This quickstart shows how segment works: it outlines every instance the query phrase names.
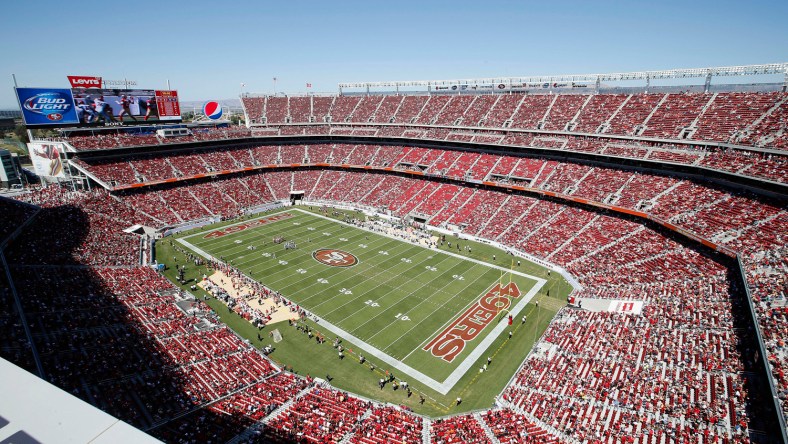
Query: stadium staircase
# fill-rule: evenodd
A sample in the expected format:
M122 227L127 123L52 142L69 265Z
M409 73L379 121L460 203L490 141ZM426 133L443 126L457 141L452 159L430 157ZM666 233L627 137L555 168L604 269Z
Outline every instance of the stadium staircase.
M617 406L609 403L591 399L585 401L587 405L583 405L576 399L572 398L569 406L566 410L582 412L577 421L581 422L590 415L596 418L606 418L604 424L606 430L612 422L620 418L621 415L627 413L633 413L642 418L647 417L653 419L655 423L665 422L669 422L676 425L680 425L685 428L690 427L690 422L682 417L680 418L670 418L667 416L649 412L641 408L636 410L624 407ZM512 404L508 404L510 408L518 413L522 413L530 419L538 424L543 424L521 408ZM726 416L717 427L723 427L730 438L731 436L730 418ZM555 396L554 393L533 387L529 387L525 390L548 396ZM665 437L663 444L669 444L669 439ZM588 413L592 408L595 413Z
M719 93L714 93L697 115L695 119L690 124L686 129L688 132L685 138L688 139L692 139L694 134L698 128L698 123L705 113L711 106L717 97Z
M600 247L592 251L589 251L584 255L579 256L568 263L567 266L570 266L586 258L594 255L628 239L629 238L636 235L645 229L645 227L641 225L629 233L616 239L615 240Z
M620 199L624 192L629 187L631 183L637 176L637 174L632 174L622 186L615 192L609 195L606 199L605 203L613 205L617 203Z
M264 176L263 179L264 182L269 191L270 195L276 198L276 194L270 184L267 177Z
M374 119L381 107L382 107L385 100L384 96L378 103L373 112L369 115L368 120L369 121L374 121Z
M425 417L423 420L422 437L422 443L424 444L428 444L431 442L430 438L430 434L432 425L432 423L430 419Z
M356 434L356 429L355 424L353 428L352 426L349 431L338 441L338 444L350 444L351 440ZM361 424L365 420L372 416L372 410L368 408L360 418L356 421L356 425Z
M548 261L550 261L554 254L559 252L567 245L576 239L578 235L582 233L590 227L594 226L598 220L601 216L596 214L593 218L580 229L575 232L565 241L551 252L544 258Z
M584 110L588 104L593 98L594 96L593 94L589 94L587 98L584 102L579 108L575 114L566 125L564 129L567 131L572 131L577 125L577 121L581 114Z
M365 98L363 98L357 101L357 102L353 108L348 114L346 118L347 119L351 119L352 122L352 117L355 113L356 111L364 100ZM370 97L368 96L365 97L368 98Z
M587 179L590 176L595 173L596 169L596 167L592 167L587 171L585 175L580 178L575 184L569 187L574 189L570 192L565 193L567 194L574 194L574 193L583 181ZM594 180L593 178L590 180Z
M134 165L132 161L128 162L130 168L133 172L138 182L144 182L146 181L144 175L140 173Z
M642 123L636 126L637 130L634 133L634 135L640 135L644 132L647 127L648 122L656 112L668 98L669 94L666 93L654 107Z
M633 94L629 94L622 102L618 107L608 118L605 122L603 122L597 130L597 133L602 134L606 133L609 128L611 127L611 123L613 120L626 105L633 96Z
M726 194L715 200L697 206L688 211L674 215L667 220L672 223L674 222L684 221L700 212L709 208L714 207L718 205L731 199L731 196Z
M165 158L165 162L172 168L176 175L176 177L182 177L185 175L171 162L170 158Z
M206 206L198 196L196 196L192 190L188 190L189 195L196 201L199 206L205 210L207 214L214 215L212 211Z
M505 120L502 126L505 128L509 128L514 121L514 117L518 114L521 107L525 100L528 96L524 94L522 97L518 102L518 103L511 114L508 119Z
M505 239L508 232L515 227L518 226L520 221L527 216L530 212L539 202L538 200L534 200L534 201L529 207L513 220L511 224L496 237L495 240L500 242L501 239Z
M499 400L503 407L507 408L512 411L523 415L530 421L548 432L554 436L559 438L562 442L576 444L582 444L579 440L573 439L568 436L554 427L540 420L522 408L510 402L503 400Z
M83 174L96 182L106 189L111 189L111 187L105 182L101 180L95 175L90 171L78 163L72 161L68 163L74 168L78 170Z
M760 116L733 138L732 143L739 143L743 139L751 134L753 129L757 127L761 122L782 107L788 100L788 94L783 99L779 100L770 108ZM756 146L761 145L761 140L754 140L756 141L750 141ZM777 136L781 136L784 132L781 129Z
M253 441L252 440L253 436L273 419L290 408L290 406L296 401L311 391L314 387L313 385L309 385L293 397L261 419L250 426L227 442L227 444L239 444ZM216 401L226 398L236 393L234 392ZM245 387L242 389L236 392L244 390L249 387ZM276 375L272 375L268 378L275 376Z
M670 194L677 188L681 185L685 183L685 181L681 180L677 181L669 187L664 190L652 198L647 201L650 202L650 207L656 205L660 198L666 195Z
M556 212L541 224L532 230L524 237L518 242L523 243L526 241L544 227L552 225L552 221L564 212L568 207L563 207L558 211Z
M554 174L556 174L557 168L553 167L544 179L539 185L537 185L540 177L544 170L550 162L543 162L540 168L532 182L531 187L538 189L544 189L544 185L547 184Z
M361 202L365 202L368 196L376 190L381 184L385 182L385 178L381 178L381 180L376 183L372 186L370 186L368 191L358 200Z
M496 210L490 213L490 216L496 215L502 210L500 209L506 208L509 201L512 197L511 195L508 195L502 202ZM495 217L490 217L479 227L479 229L473 234L478 236L486 229L489 224L495 220Z
M293 403L301 398L306 395L315 388L315 385L309 385L283 404L278 408L273 411L267 416L261 420L261 424L267 425L271 420L287 410Z
M541 119L537 122L537 127L541 129L547 121L549 115L553 107L557 101L559 95L555 94L550 104L547 108L544 114Z
M478 412L472 415L480 425L489 439L491 443L496 444L500 444L500 442L495 435L488 425L483 419L480 413Z

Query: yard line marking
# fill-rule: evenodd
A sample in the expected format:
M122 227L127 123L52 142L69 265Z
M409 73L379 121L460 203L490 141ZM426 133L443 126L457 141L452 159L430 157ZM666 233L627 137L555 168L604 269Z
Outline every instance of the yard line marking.
M405 332L405 333L393 341L383 349L385 351L394 344L431 317L435 313L443 308L447 304L453 300L448 298L446 301L435 309L427 316ZM421 347L429 338L433 336L435 332L433 332L418 346L420 347L412 351L402 359L404 361L413 353ZM473 300L465 305L465 307L457 313L461 313L467 310L473 303L477 302L477 300ZM484 273L475 278L467 288L471 286L484 277ZM447 322L442 325L440 331L456 316L456 312ZM407 312L408 313L412 310L421 305L421 301L420 303ZM474 267L478 266L476 263Z
M326 313L323 315L327 316L348 304L356 301L364 297L368 297L367 294L381 286L387 286L387 283L395 279L401 275L400 273L394 273L385 268L381 267L383 263L376 265L381 268L379 272L371 276L370 279L387 274L393 275L389 279L384 280L374 287L369 289L363 293L359 293L357 297ZM384 262L388 262L399 257L399 254L382 261ZM405 254L412 250L406 248L402 253ZM312 308L315 308L329 301L324 301ZM348 315L339 322L344 322L350 315ZM378 298L381 299L391 292L389 292ZM392 248L397 248L400 246L398 245ZM406 243L404 246L409 247ZM425 261L430 259L425 258ZM366 306L361 308L361 309L366 308Z
M417 293L421 289L429 285L429 282L423 284L417 289L412 292L405 292L405 295L400 299L395 302L392 306L395 306L404 300L408 298L413 296L413 293ZM366 321L353 329L352 332L356 332L357 331L364 326L376 319L384 313L380 313L370 318ZM421 270L414 278L426 272L426 270ZM382 331L381 329L380 331L367 339L371 341L371 339ZM422 263L428 260L432 260L430 258L426 258ZM389 295L394 292L390 292L386 294ZM407 281L406 284L410 284ZM448 282L447 285L452 282ZM379 298L380 301L383 298ZM442 259L441 262L444 260L446 259ZM460 264L454 265L456 266Z
M254 268L259 264L264 264L269 261L265 259L261 259L261 257L254 257L256 258L246 261L235 262L235 265L239 267L248 267L250 263ZM298 250L304 250L304 248L300 248L295 250L283 250L279 257L287 257L291 256L300 257L302 253ZM306 250L310 250L309 246L314 244L307 241L305 241L303 237L297 237L293 236L290 240L295 240L298 244L302 246L306 243ZM264 268L254 271L262 271L274 270L278 267L270 267ZM262 251L263 252L275 252L266 245ZM315 265L319 266L320 264L311 260L309 267ZM316 248L320 247L320 243L315 243L314 246ZM279 245L274 245L274 250L278 249Z

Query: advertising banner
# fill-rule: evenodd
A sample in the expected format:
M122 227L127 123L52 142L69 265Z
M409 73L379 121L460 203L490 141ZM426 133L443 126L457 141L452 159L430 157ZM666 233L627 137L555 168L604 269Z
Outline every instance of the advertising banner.
M67 76L72 88L102 88L102 78L93 76Z
M43 176L65 178L65 175L61 158L61 154L64 150L63 143L52 142L50 143L28 143L28 149L31 160L33 164L35 173L39 176Z
M79 123L75 104L71 91L67 89L49 88L16 88L16 91L25 124L29 126L46 125L55 125L59 126L75 124Z
M203 106L203 114L211 120L220 120L223 114L223 110L220 103L216 101L207 101Z

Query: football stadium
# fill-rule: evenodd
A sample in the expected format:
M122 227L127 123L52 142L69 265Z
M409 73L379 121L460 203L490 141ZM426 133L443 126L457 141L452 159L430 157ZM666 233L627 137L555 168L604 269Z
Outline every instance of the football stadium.
M788 377L788 62L609 72L394 81L386 78L335 83L333 92L275 91L237 93L231 102L208 96L192 109L183 98L201 94L181 88L105 78L100 69L80 76L61 70L41 87L13 79L29 165L9 154L0 199L1 323L0 442L335 443L787 443Z

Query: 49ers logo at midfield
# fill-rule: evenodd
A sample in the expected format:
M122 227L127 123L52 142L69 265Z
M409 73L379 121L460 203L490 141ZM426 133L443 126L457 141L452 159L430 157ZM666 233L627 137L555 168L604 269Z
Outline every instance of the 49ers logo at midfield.
M358 263L358 259L352 254L344 251L333 249L321 249L314 251L312 255L314 259L326 265L338 267L349 267Z

